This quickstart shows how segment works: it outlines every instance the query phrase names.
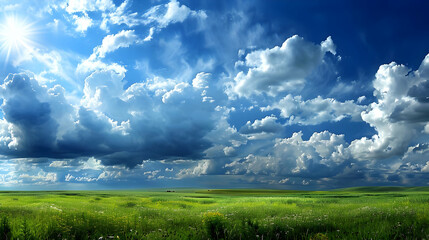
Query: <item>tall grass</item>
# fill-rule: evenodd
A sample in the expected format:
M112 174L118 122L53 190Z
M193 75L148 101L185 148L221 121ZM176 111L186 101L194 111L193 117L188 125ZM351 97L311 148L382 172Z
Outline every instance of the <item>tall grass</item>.
M296 192L258 191L190 191L162 192L135 191L125 192L116 191L108 192L18 192L0 193L0 239L187 239L406 239L429 239L429 192L404 191L399 194L395 192L369 191Z

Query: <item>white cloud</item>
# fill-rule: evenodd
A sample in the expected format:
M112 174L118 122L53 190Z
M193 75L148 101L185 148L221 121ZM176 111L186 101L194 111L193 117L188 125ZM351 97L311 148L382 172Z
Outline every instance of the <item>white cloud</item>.
M95 177L82 176L76 177L70 174L68 174L66 175L64 180L67 182L75 181L78 182L91 182L98 181L99 179Z
M145 24L157 23L158 28L164 28L171 24L180 22L184 22L188 17L195 17L203 19L208 18L205 12L201 10L199 11L195 11L190 9L186 6L180 4L177 0L172 0L168 3L163 5L159 5L155 6L150 9L143 15Z
M278 118L273 115L269 116L267 116L260 120L256 119L253 123L249 121L243 126L241 127L240 132L240 133L244 134L249 135L249 139L259 139L268 137L272 135L272 134L276 134L280 132L283 128L282 124L281 124L277 122Z
M57 181L57 174L52 172L45 172L42 170L36 175L22 174L17 177L23 181L23 183L34 183L39 184L52 183Z
M11 4L3 6L2 9L5 12L12 11L16 11L17 9L21 7L21 5L17 3L15 4Z
M132 1L126 0L120 4L115 10L108 13L103 13L103 19L100 28L104 30L109 31L108 26L108 24L112 24L119 25L123 24L127 26L128 27L133 27L141 24L142 20L138 18L138 13L136 12L132 12L126 11L130 8L131 4L131 2Z
M79 56L71 52L67 52L59 50L44 51L37 48L33 48L22 54L22 56L16 59L13 64L17 67L24 67L28 69L28 71L36 71L40 73L37 76L39 82L52 82L64 80L69 84L79 89L79 85L73 75L75 71L75 63L79 60ZM29 76L30 75L34 74L28 72Z
M101 61L101 59L105 58L106 54L111 53L121 48L127 48L136 43L142 42L136 34L134 30L123 30L118 33L109 35L103 38L101 45L94 48L92 53L89 58L82 61L77 67L76 71L80 73L85 73L92 72L98 70L106 70L104 71L112 70L123 75L126 71L125 67L116 63L108 64Z
M109 29L110 25L125 25L128 27L133 27L141 24L143 22L139 17L137 12L130 12L129 10L132 2L128 0L123 1L118 7L115 4L112 0L69 0L63 4L62 8L66 10L67 13L73 16L74 24L77 26L76 31L80 32L84 32L93 25L93 20L88 16L88 12L101 12L101 19L100 28L108 32L110 31ZM82 14L82 16L78 18L78 14Z
M94 157L90 157L87 161L80 162L82 163L82 166L80 168L84 170L99 170L103 169L103 165L102 165L100 160L95 159Z
M198 176L207 174L210 164L210 160L201 160L197 162L196 166L189 168L185 169L181 169L177 174L176 177L179 179L192 177L196 177Z
M424 128L424 133L429 134L429 123L427 123Z
M245 158L236 160L230 163L225 165L228 174L249 174L279 176L290 176L295 175L304 176L323 177L335 175L342 169L340 166L346 160L350 158L350 153L346 146L348 146L344 139L344 135L337 135L324 131L326 132L315 133L306 141L302 139L302 132L294 133L292 137L281 139L276 139L274 145L270 148L266 146L264 151L266 155L262 155L248 154Z
M304 86L306 81L306 77L318 66L322 63L323 58L326 52L330 52L335 54L335 49L331 38L329 37L319 45L314 44L305 40L297 35L289 38L283 43L281 47L277 46L271 49L261 50L254 51L246 55L245 65L249 68L247 73L243 72L239 72L236 76L231 91L239 96L247 97L264 93L274 96L281 92L299 92Z
M134 30L123 30L119 32L119 33L106 36L102 41L101 45L94 48L93 55L92 54L90 58L103 58L105 57L107 53L113 52L120 48L126 48L135 43L139 43L139 37L136 35Z
M85 33L89 27L93 26L93 23L91 18L86 14L85 14L81 16L73 15L74 23L76 25L76 29L74 29L78 32Z
M69 161L52 161L49 166L49 167L58 168L67 168L71 167L68 162Z
M86 59L79 63L76 69L77 73L84 73L84 74L88 73L102 70L103 71L113 71L119 74L125 74L128 70L123 66L116 63L108 64L101 61L101 60Z
M360 96L357 100L358 103L361 103L366 100L366 96Z
M289 94L277 103L265 109L269 110L278 109L281 111L280 117L288 119L288 124L315 125L325 122L335 122L343 119L349 117L356 121L361 119L360 115L362 111L366 109L366 106L361 106L354 103L354 101L350 101L340 102L334 99L330 98L325 99L319 96L313 99L304 101L301 96L293 96Z
M228 146L229 147L225 147L224 146L223 151L226 157L227 156L231 156L235 154L236 150L234 147Z
M335 44L334 44L332 39L329 35L325 41L322 41L321 46L321 50L324 52L330 52L334 55L336 55L336 48Z
M143 39L144 42L147 42L152 40L153 39L154 29L155 31L154 27L152 27L149 29L149 33L148 36Z
M283 184L287 183L290 179L289 178L285 178L278 181L280 182L277 183Z
M234 151L233 148L237 148L246 144L249 140L245 136L238 132L236 128L228 123L228 118L229 114L232 110L227 108L218 106L216 109L220 115L215 127L212 131L207 134L205 138L212 142L213 146L209 148L205 151L207 158L215 159L223 157L228 154L233 154Z
M73 175L69 174L68 173L65 177L65 181L68 182L74 179L75 177Z
M208 88L208 81L211 77L211 74L209 73L199 72L201 73L198 73L194 79L193 78L192 84L194 88L198 88L200 89L204 88Z
M122 174L122 172L114 171L104 171L98 175L96 182L97 181L106 181L117 178L120 178Z
M115 5L112 0L68 0L64 5L65 10L69 13L83 12L100 11L106 11L111 10L115 8Z
M362 119L373 127L378 132L371 139L365 138L354 140L350 147L355 158L363 160L380 159L403 154L407 149L411 141L421 134L424 130L425 126L429 120L429 102L426 101L426 96L429 96L427 82L426 74L429 68L428 56L426 56L419 69L413 72L405 66L393 62L389 64L381 65L377 72L375 80L373 81L374 91L374 96L377 97L377 102L370 104L369 109L362 113Z
M429 160L428 162L427 160L426 165L425 164L421 170L423 172L429 172Z
M150 171L144 172L144 175L148 175L147 176L148 179L152 179L155 178L160 171L161 170L153 170L155 171Z

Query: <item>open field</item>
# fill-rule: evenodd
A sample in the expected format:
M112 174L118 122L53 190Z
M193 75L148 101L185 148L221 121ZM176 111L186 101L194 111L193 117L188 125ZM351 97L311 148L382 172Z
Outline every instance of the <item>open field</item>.
M178 190L169 193L165 190L141 191L65 191L43 192L0 192L0 239L166 239L429 239L429 188L354 188L329 191L316 191L312 192L300 191L253 190Z

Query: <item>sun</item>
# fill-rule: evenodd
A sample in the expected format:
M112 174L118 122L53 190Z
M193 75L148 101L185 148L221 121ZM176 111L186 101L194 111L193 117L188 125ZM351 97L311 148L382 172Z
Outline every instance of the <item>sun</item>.
M8 16L3 22L0 26L0 35L1 51L6 54L6 61L8 60L11 54L15 54L19 55L25 50L31 49L32 43L31 36L34 32L32 28L32 24L27 23L23 20L15 16Z

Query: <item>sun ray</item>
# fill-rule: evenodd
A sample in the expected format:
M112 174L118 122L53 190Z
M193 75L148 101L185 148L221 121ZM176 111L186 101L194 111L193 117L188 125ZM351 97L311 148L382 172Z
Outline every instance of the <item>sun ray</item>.
M0 50L3 55L5 55L5 63L7 63L12 55L18 57L22 55L26 51L32 51L33 44L32 37L35 32L32 23L27 23L25 20L13 15L14 16L7 16L3 22L0 26Z

